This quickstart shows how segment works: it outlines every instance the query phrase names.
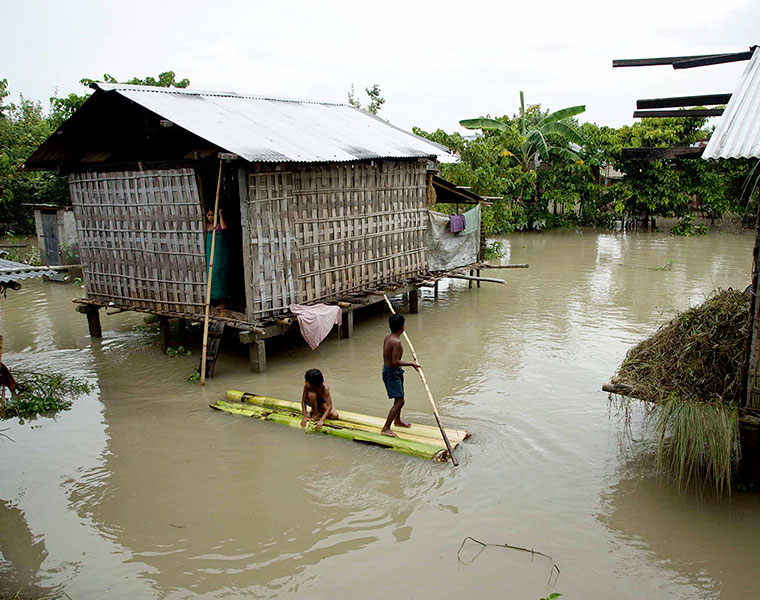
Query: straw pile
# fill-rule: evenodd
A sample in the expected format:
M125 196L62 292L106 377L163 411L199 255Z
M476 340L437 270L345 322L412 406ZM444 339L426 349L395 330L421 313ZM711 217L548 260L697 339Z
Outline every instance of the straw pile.
M681 313L660 328L656 334L631 349L619 369L616 380L631 388L630 396L653 402L660 402L673 395L687 401L738 403L742 392L747 347L750 330L750 298L741 292L719 290L702 304Z
M673 475L680 491L692 482L713 486L718 494L730 489L732 473L739 460L738 408L745 376L745 362L751 325L750 312L750 298L740 292L719 290L701 305L681 313L659 329L655 335L637 345L629 351L613 382L626 396L651 402L646 424L656 443L656 465L659 472Z

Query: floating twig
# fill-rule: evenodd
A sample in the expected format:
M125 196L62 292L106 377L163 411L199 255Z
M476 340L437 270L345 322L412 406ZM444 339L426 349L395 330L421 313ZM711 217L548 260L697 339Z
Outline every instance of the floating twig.
M529 553L533 556L537 555L545 558L552 562L552 566L550 570L549 577L547 584L550 588L556 585L560 573L560 569L553 560L551 556L536 550L512 545L504 543L503 544L493 543L485 543L470 536L466 536L457 552L457 560L459 564L465 565L469 565L473 563L487 547L499 547ZM461 560L461 552L468 540L480 545L480 550L468 561Z

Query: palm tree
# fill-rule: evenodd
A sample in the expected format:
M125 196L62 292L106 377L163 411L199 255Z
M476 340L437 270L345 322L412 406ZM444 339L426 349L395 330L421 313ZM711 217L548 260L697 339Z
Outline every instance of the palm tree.
M558 110L547 115L534 124L529 124L525 109L524 96L522 90L520 94L519 137L520 142L517 151L517 155L505 149L501 156L510 156L518 160L523 171L527 172L535 168L536 159L547 160L551 154L568 157L575 161L580 160L576 153L566 148L549 144L546 137L551 134L558 135L566 141L581 145L585 142L583 137L567 120L585 111L585 105L574 106ZM508 130L509 126L501 121L484 117L460 120L460 125L468 129L477 129L503 132ZM522 200L524 189L520 193L520 202Z

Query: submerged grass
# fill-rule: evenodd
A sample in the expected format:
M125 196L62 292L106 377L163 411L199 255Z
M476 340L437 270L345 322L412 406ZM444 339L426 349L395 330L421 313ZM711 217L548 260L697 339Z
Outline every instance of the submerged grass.
M739 460L738 405L742 394L747 346L751 327L750 298L740 292L719 290L701 305L681 313L662 327L651 337L631 349L612 382L626 390L626 396L650 402L644 423L656 443L656 467L661 474L672 474L680 491L693 483L703 490L710 485L719 494L730 490L732 474Z

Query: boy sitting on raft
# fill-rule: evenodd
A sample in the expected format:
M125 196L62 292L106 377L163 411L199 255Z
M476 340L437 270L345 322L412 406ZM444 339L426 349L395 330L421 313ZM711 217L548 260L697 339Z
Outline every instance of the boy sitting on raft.
M403 366L410 366L419 370L419 365L413 362L402 362L403 349L400 337L403 333L405 328L405 320L403 316L398 314L392 314L389 319L390 334L385 337L383 345L383 365L382 376L389 398L394 399L394 404L389 413L381 434L393 437L398 437L391 429L392 424L402 427L410 427L411 425L401 419L401 410L405 403L404 396L404 375Z
M338 413L334 408L329 386L324 380L323 374L317 369L311 369L306 372L301 404L303 416L300 426L304 427L308 420L318 420L314 428L319 431L327 418L332 419L339 419Z

